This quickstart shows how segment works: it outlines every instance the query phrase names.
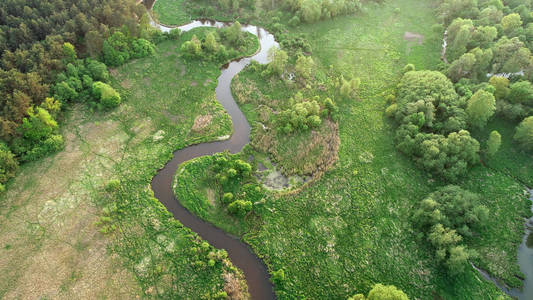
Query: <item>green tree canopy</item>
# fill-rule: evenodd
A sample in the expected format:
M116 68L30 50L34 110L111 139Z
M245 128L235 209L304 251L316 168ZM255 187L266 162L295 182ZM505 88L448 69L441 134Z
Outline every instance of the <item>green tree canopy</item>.
M487 155L490 157L495 155L498 151L500 147L501 143L501 136L498 131L492 131L489 136L489 138L487 142Z
M531 151L533 150L533 116L531 116L526 118L517 126L516 131L514 136L514 140L520 144L524 149Z
M469 117L470 123L474 126L480 128L484 127L489 119L494 113L496 109L496 103L493 94L481 89L480 89L468 100L467 105L466 111Z

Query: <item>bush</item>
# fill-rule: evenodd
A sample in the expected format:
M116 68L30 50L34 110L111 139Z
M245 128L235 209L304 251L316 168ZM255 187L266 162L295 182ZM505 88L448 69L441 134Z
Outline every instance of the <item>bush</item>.
M289 26L295 27L299 25L300 23L300 18L296 15L292 17L289 21L289 23L288 21Z
M132 55L130 55L134 58L141 58L146 57L152 55L155 51L155 45L148 41L149 40L141 39L134 39L132 43Z
M403 73L412 72L410 71L415 71L415 66L412 64L408 64L406 65L405 65L403 69Z
M15 158L13 154L5 144L0 143L0 184L6 183L10 179L15 176L18 169L18 162Z
M252 205L251 201L237 200L233 202L228 206L228 211L232 214L242 217L252 210Z
M278 285L282 284L285 280L285 273L283 269L279 269L279 270L273 272L272 275L272 282L273 282L277 285Z
M222 196L222 201L224 204L228 204L232 202L234 197L233 194L228 192L229 193L224 193L223 198Z
M404 300L408 300L407 295L402 291L396 288L395 286L391 285L376 284L369 293L367 298L362 294L357 294L353 296L348 298L348 300Z
M516 131L514 136L514 140L524 149L529 151L533 151L533 116L529 116L531 117L526 118L517 126Z
M501 136L498 131L492 131L489 136L489 138L487 142L487 155L490 157L494 156L498 151L500 147L501 143Z
M120 94L113 89L112 87L105 83L99 81L94 83L92 89L92 93L95 98L99 100L99 101L105 109L110 109L116 107L120 104L121 100Z
M113 180L109 180L105 187L105 190L108 192L112 192L116 191L120 188L121 184L121 181L117 179L111 179Z

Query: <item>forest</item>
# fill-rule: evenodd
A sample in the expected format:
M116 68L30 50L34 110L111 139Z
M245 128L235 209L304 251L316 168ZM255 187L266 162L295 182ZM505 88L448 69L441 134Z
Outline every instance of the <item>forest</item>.
M4 0L0 5L0 200L0 298L13 299L142 298L185 299L528 299L533 298L528 219L532 217L533 183L533 1L529 0L299 0L141 0Z

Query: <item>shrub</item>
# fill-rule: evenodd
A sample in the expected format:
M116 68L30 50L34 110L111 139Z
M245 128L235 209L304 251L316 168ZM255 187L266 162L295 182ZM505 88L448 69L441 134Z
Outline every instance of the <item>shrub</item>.
M18 169L18 162L15 158L13 154L5 144L0 143L0 184L6 183L10 178L14 177Z
M289 21L289 23L288 21L289 26L295 27L299 25L300 23L300 18L296 15L292 17Z
M95 98L99 100L99 101L105 109L108 109L116 107L120 104L121 100L120 94L113 89L112 87L105 83L99 81L94 83L92 89L92 93Z
M283 269L279 269L279 270L273 272L272 275L272 281L276 284L278 285L283 283L285 280L285 273Z
M224 194L222 198L222 202L226 204L228 204L232 202L234 197L233 194L228 192L229 193L224 193Z
M405 65L403 69L403 73L406 73L411 71L415 71L415 66L412 64L408 64L406 65Z
M529 116L531 117L526 118L517 126L516 131L514 136L514 140L519 143L520 146L526 150L531 151L533 151L533 116Z
M237 200L233 202L228 206L228 211L232 214L242 217L252 210L252 205L251 201Z
M497 153L500 147L501 143L501 136L498 131L492 131L489 136L489 138L487 142L487 155L490 157Z
M117 179L113 179L108 181L105 187L105 190L108 192L112 192L116 191L120 188L121 184L121 181Z

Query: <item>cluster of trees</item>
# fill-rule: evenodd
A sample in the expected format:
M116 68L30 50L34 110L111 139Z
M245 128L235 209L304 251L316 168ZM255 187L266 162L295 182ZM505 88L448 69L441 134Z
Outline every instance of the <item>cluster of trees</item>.
M201 42L196 35L192 36L191 40L184 42L181 47L181 51L184 57L191 59L204 59L213 60L221 62L225 61L231 55L235 56L236 49L231 49L231 54L228 52L225 46L219 43L220 38L216 32L208 32L202 40Z
M307 56L301 51L292 51L288 52L284 50L275 48L274 47L269 50L268 56L269 55L270 62L260 75L266 78L279 77L282 79L286 79L288 74L292 72L297 82L304 86L314 77L315 67L315 63L311 56ZM293 78L288 78L292 80Z
M475 251L468 249L464 243L473 236L474 231L479 229L485 223L488 218L488 209L484 206L479 204L479 196L454 185L450 185L441 188L431 194L420 202L419 206L413 214L413 222L418 230L420 230L420 237L426 240L435 250L435 256L439 262L443 263L452 274L457 274L464 271L468 261L472 257L476 255Z
M252 41L247 39L240 23L237 21L230 26L221 28L211 31L209 31L199 38L195 35L192 36L191 40L184 42L181 47L181 51L183 56L189 59L206 59L221 62L221 63L226 61L230 58L238 56L239 51L245 51L246 49Z
M483 120L486 114L476 112L477 102L485 96L484 92L476 93L467 101L457 94L452 83L442 73L435 71L412 71L405 73L397 89L396 102L387 108L386 114L395 119L399 126L396 132L396 143L399 150L413 159L419 165L433 174L441 176L447 180L454 181L466 173L467 167L476 163L479 159L479 144L466 129L469 124L477 124Z
M214 179L216 184L219 188L222 204L227 205L228 212L237 216L242 217L249 213L253 208L253 201L260 201L264 196L264 192L260 185L255 184L254 178L252 175L252 168L250 164L240 159L235 155L224 152L215 156L214 162L210 170L215 174Z
M290 98L286 105L288 107L279 113L276 118L275 123L276 129L280 132L287 134L300 131L305 131L311 128L315 128L320 126L322 122L322 118L327 118L337 113L338 109L335 103L329 98L320 98L319 95L307 100L299 91L295 96Z
M533 49L533 18L531 13L532 5L531 1L518 0L510 1L493 0L489 1L454 0L444 0L438 9L441 20L446 28L447 49L446 57L450 64L446 66L446 73L452 81L457 83L458 93L465 90L469 93L479 89L479 85L485 83L490 76L489 82L495 89L486 91L493 92L496 110L493 101L486 93L480 95L469 104L470 109L482 112L477 121L472 119L480 128L494 112L500 116L515 122L523 120L522 124L528 124L524 120L533 114L533 89L530 81L533 79L533 57L530 53ZM527 150L532 150L520 137L524 134L518 132L518 128L523 133L525 125L519 125L514 139Z
M407 295L402 291L397 288L393 285L375 284L366 298L363 294L357 294L353 296L348 298L348 300L408 300Z
M151 42L145 39L132 37L131 35L123 33L122 31L115 31L111 36L104 41L102 50L103 60L108 66L117 67L132 59L146 57L152 55L155 50L155 45Z
M105 83L109 81L109 73L107 67L104 63L89 58L83 59L77 59L75 50L71 44L67 43L64 46L66 52L71 53L69 61L66 65L65 71L58 74L56 81L57 83L51 86L50 91L54 98L61 103L87 103L90 107L102 109L107 109L115 107L120 103L120 95L110 86Z

